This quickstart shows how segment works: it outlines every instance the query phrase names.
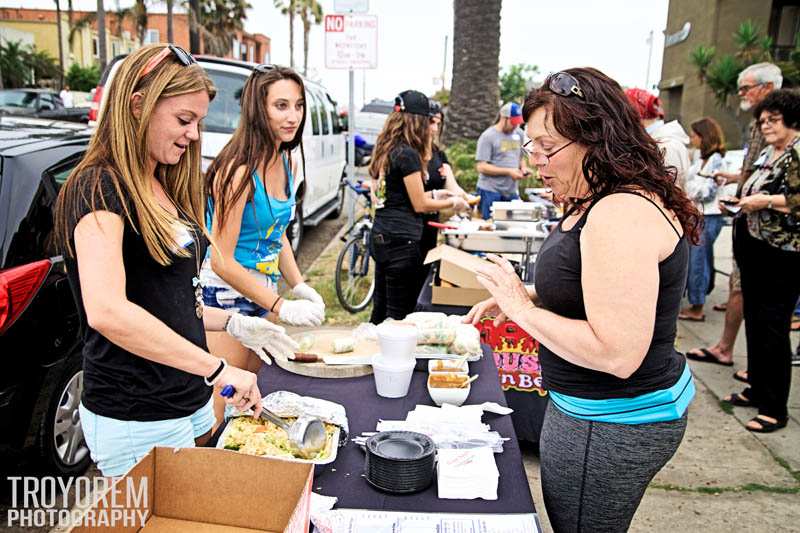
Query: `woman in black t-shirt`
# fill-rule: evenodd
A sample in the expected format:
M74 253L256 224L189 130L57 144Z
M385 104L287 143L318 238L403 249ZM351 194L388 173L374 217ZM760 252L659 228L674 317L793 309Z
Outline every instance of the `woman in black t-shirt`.
M56 207L56 230L66 257L67 272L86 326L83 335L84 375L80 411L82 427L92 457L105 476L121 476L154 446L189 447L206 442L214 421L211 398L213 384L232 385L237 393L228 401L242 410L252 407L260 413L260 395L255 374L231 366L207 351L205 331L227 331L250 349L286 353L297 347L280 328L266 321L203 306L198 272L207 247L200 163L200 128L216 90L205 73L189 54L175 46L152 45L134 52L121 63L108 91L108 103L86 153L61 190Z
M427 174L427 165L431 158L431 141L430 122L432 111L430 102L424 94L409 89L396 97L394 110L387 119L377 139L369 169L371 177L377 182L375 194L377 201L372 237L371 254L376 262L374 295L371 322L378 324L388 317L401 320L414 309L420 286L418 278L422 261L420 245L423 226L422 214L447 208L468 209L467 202L447 191L438 190L427 193L424 189L424 178Z
M433 114L430 120L431 142L431 158L427 166L427 177L424 188L428 192L435 190L449 191L452 195L461 197L471 205L480 199L467 194L458 184L446 154L438 145L439 136L444 126L444 115L438 102L432 100ZM428 252L437 245L438 235L438 229L428 224L428 221L439 222L439 212L423 213L423 230L421 242L421 255L424 260ZM425 279L429 271L429 265L423 265L422 269L421 282Z

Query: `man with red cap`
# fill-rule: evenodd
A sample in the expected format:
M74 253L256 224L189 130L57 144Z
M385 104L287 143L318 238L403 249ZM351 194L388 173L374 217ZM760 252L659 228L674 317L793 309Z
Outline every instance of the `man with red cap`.
M521 105L511 102L501 107L498 121L483 132L477 141L476 160L476 169L479 173L477 187L480 198L480 209L483 220L491 217L490 207L494 201L507 201L519 198L517 182L530 173L522 157L523 132L518 128L523 122Z
M677 170L676 184L683 189L685 182L685 176L690 164L687 146L690 140L684 129L677 120L665 123L663 119L664 115L663 109L659 98L645 90L637 88L630 88L625 91L631 104L638 113L642 124L648 133L659 145L664 155L666 166L674 166Z

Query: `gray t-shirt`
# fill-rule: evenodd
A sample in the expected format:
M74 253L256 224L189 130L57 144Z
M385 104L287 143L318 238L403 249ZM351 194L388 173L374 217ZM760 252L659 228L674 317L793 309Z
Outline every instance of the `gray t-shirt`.
M492 125L482 133L477 142L476 161L483 161L496 166L514 169L519 168L522 142L522 134L518 128L508 134L499 131ZM517 184L510 175L498 176L489 176L479 173L477 188L506 195L518 194Z

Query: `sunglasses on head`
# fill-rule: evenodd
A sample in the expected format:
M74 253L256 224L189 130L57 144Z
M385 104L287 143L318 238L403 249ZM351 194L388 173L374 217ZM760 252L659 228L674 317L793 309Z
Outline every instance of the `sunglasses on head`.
M559 72L550 76L547 81L547 86L550 91L560 96L567 97L576 96L583 100L586 100L584 94L576 78L570 74L565 72Z
M167 57L172 53L181 65L188 66L196 63L195 58L181 47L170 44L149 60L140 73L139 78L142 78L151 72Z
M254 72L258 74L262 74L267 73L273 70L273 65L269 64L261 64L257 65L253 68Z

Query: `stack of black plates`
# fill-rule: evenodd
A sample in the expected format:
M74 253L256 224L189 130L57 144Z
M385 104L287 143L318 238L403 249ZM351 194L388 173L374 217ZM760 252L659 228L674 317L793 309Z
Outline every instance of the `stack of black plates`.
M405 431L384 431L370 437L366 442L365 478L370 484L383 491L394 493L413 493L427 488L432 483L435 463L435 445L432 439L421 433Z

